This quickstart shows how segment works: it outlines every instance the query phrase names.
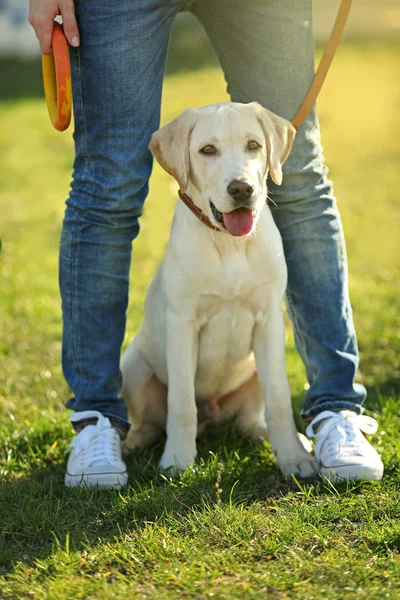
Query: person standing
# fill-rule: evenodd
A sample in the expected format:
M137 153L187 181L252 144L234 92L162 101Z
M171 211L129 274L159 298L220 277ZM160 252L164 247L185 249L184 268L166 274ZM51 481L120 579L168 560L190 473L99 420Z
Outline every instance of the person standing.
M120 352L125 330L132 242L139 233L139 220L147 193L153 158L148 148L151 135L159 126L162 85L172 24L179 11L190 11L201 21L212 43L223 70L232 102L257 101L280 116L291 119L302 102L314 74L314 53L311 0L151 0L75 0L30 0L30 21L35 30L43 53L50 53L53 19L60 13L70 47L75 123L75 156L73 178L61 235L59 273L63 315L63 372L75 396L66 405L75 411L70 417L77 433L72 443L65 483L71 486L84 482L102 487L121 487L127 483L127 471L121 456L120 440L129 429L126 406L121 396ZM316 456L323 474L351 479L381 479L384 469L378 454L362 433L376 431L376 420L361 415L366 389L353 381L358 365L358 351L348 291L346 251L341 222L322 154L319 124L314 107L297 133L291 154L284 165L283 185L269 184L269 191L275 203L271 210L282 237L288 270L287 305L294 329L296 345L306 367L309 386L304 398L302 414L308 423L306 434L316 439Z

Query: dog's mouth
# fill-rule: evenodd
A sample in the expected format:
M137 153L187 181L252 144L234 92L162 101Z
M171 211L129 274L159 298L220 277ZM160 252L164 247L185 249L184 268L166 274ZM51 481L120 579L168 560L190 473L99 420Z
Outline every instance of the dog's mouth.
M243 236L249 234L253 227L256 212L244 207L239 208L227 213L223 213L218 210L211 200L210 205L215 220L223 226L230 233L235 236Z
M220 212L213 203L213 202L210 201L210 206L214 217L217 222L222 224L225 228L225 226L223 222L223 213Z

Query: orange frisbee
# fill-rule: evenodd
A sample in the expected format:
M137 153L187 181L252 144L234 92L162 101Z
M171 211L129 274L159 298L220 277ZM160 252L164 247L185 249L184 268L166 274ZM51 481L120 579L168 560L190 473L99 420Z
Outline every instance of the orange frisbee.
M55 22L52 38L53 55L42 55L42 68L44 88L46 101L50 117L54 127L59 131L63 131L67 129L70 123L71 118L72 102L71 77L68 44L63 31L63 27L59 23Z

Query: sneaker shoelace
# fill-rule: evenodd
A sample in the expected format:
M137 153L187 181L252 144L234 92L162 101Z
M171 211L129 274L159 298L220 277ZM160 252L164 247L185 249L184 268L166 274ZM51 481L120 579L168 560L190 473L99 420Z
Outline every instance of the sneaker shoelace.
M364 415L358 415L351 411L343 411L336 413L329 411L324 411L317 416L307 428L306 433L310 438L315 438L316 442L315 452L317 457L319 457L323 445L330 455L338 453L339 448L342 455L355 456L365 456L369 448L369 444L361 433L370 434L375 434L378 428L378 424L376 420L371 417Z
M96 425L87 425L77 434L71 443L67 452L75 451L80 456L82 463L86 466L91 466L109 464L119 466L121 462L119 435L112 426L108 418L101 415L99 415Z

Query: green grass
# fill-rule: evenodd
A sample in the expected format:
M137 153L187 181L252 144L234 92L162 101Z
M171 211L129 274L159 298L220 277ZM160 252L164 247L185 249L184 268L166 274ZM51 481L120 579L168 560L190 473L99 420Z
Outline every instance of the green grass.
M156 471L162 444L129 460L129 488L121 492L73 491L63 488L65 452L72 437L64 404L69 395L60 368L61 315L57 279L57 250L65 198L68 192L73 148L70 132L60 136L51 129L42 99L12 90L0 105L0 231L2 242L0 257L0 426L0 598L64 599L153 598L194 598L349 599L400 598L399 403L400 265L398 239L400 216L398 200L400 112L399 43L342 46L319 102L324 145L345 227L349 257L351 293L362 358L359 378L369 389L367 408L381 423L373 441L382 454L386 469L383 483L333 486L298 483L281 478L268 446L258 447L237 436L230 427L209 434L200 444L197 465L173 481ZM131 297L126 342L135 333L142 316L143 297L167 242L176 192L173 181L156 166L139 239L134 244ZM166 79L163 117L164 123L188 106L198 106L225 98L224 83L219 69L197 65L198 70L174 72ZM288 323L287 334L288 369L297 416L306 381Z

